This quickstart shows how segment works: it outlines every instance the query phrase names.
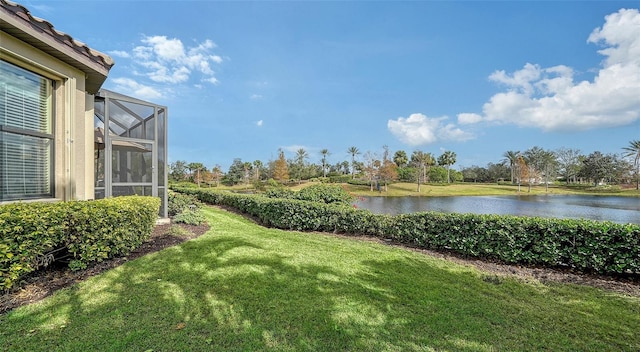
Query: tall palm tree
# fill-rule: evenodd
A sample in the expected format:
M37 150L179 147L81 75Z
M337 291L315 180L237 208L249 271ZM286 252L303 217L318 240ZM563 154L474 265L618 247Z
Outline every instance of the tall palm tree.
M506 164L510 164L509 165L511 172L511 183L513 184L514 182L515 170L517 166L518 162L518 157L521 153L518 151L506 151L502 156L506 158L502 161Z
M629 147L624 147L621 149L625 150L624 156L629 157L633 159L633 163L635 167L636 179L636 189L640 191L640 140L633 140L629 142Z
M437 161L439 165L443 165L446 167L447 171L447 183L450 183L450 166L456 163L456 153L451 151L446 151L441 155L439 156Z
M304 165L306 159L308 159L309 155L307 151L305 149L301 148L297 150L295 159L298 164L300 165Z
M302 179L306 177L308 173L306 165L306 161L309 157L308 153L303 147L297 150L295 158L295 164L293 169L292 167L292 173L298 181L298 183L301 183Z
M260 180L260 170L262 169L263 165L263 163L259 160L255 160L253 163L254 168L255 170L254 175L255 173L256 180Z
M350 147L347 151L351 156L351 168L352 180L355 176L355 173L354 175L355 169L355 160L356 156L360 154L360 152L358 148L354 146Z
M329 149L322 149L320 152L322 156L321 162L322 160L322 165L323 177L326 177L327 162L327 158L330 154L328 150Z

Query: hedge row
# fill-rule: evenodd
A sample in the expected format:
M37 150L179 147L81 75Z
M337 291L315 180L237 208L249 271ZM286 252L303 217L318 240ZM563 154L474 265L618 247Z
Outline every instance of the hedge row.
M568 267L578 271L611 274L640 275L640 226L633 224L621 224L600 221L472 214L459 214L428 212L398 215L394 216L375 214L368 211L349 207L287 199L273 199L258 195L243 195L226 192L191 189L182 189L178 191L195 195L203 202L231 207L257 218L265 225L283 229L306 231L320 231L370 235L394 240L428 249L447 250L474 257L500 261L505 263L552 267Z
M273 188L265 192L265 196L269 198L277 198L294 199L315 202L330 204L336 204L349 205L356 198L339 185L317 184L303 188L299 191L294 191L288 188Z
M136 248L149 238L159 211L160 199L151 197L129 196L91 201L76 201L60 203L14 203L0 206L0 290L11 288L21 276L37 269L48 260L43 256L55 249L65 248L73 259L70 264L80 268L93 261L99 261L116 255L125 254Z

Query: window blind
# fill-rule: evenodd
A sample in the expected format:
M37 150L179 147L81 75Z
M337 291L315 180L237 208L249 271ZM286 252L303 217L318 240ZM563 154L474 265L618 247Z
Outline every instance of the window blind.
M52 153L53 148L52 119L52 82L40 76L4 61L0 61L0 200L23 199L53 196L53 189L52 172L53 168Z

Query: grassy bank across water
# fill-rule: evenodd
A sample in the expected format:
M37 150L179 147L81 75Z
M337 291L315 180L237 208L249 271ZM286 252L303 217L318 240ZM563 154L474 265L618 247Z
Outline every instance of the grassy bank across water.
M422 184L418 193L416 183L396 183L388 185L388 190L380 192L375 189L371 192L369 186L360 186L344 184L345 188L352 193L361 196L482 196L505 195L542 195L549 194L553 195L566 194L597 195L622 196L633 196L640 197L640 191L633 189L627 189L615 192L608 191L605 189L597 191L590 190L590 187L581 187L558 185L550 185L548 189L543 185L532 186L530 193L526 185L520 186L520 192L517 185L493 184L469 183L435 184Z
M582 286L528 282L485 274L475 269L417 253L376 243L318 234L293 232L263 228L240 216L208 207L206 213L212 228L207 234L176 247L143 257L72 287L58 292L44 301L20 308L0 317L0 346L12 351L87 350L114 351L209 351L213 350L236 351L272 350L277 351L344 351L417 351L450 350L458 351L533 350L573 351L578 350L640 350L640 342L636 337L640 324L640 299Z

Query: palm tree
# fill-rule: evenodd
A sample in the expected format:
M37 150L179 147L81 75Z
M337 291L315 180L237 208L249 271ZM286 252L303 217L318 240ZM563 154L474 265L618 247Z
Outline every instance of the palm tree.
M326 177L326 169L327 163L326 165L327 160L327 156L330 155L328 149L322 149L320 152L322 156L321 162L322 160L322 165L323 177Z
M625 150L624 156L632 158L635 169L636 177L636 189L640 191L640 140L633 140L629 142L629 147L624 147L621 149Z
M518 151L507 151L502 155L506 158L502 161L506 164L508 163L511 171L511 183L513 184L514 182L515 170L518 164L518 157L521 153Z
M307 160L309 156L307 152L307 151L302 148L301 148L297 150L295 159L298 164L300 165L304 165L306 158Z
M194 182L198 184L198 187L200 187L200 171L203 170L204 166L202 163L196 162L191 162L193 163L189 163L187 167L190 171ZM193 174L194 170L198 174L194 175Z
M356 156L360 154L360 152L358 148L354 146L351 147L346 151L350 154L352 159L351 162L352 170L351 168L352 180L355 176L354 172L355 170L355 160Z
M451 151L446 151L439 157L438 158L438 164L446 166L447 172L447 183L450 183L450 166L456 163L456 153Z
M302 179L305 177L306 161L309 157L308 153L305 149L301 148L297 150L295 158L295 168L292 168L295 173L293 171L292 173L298 181L298 183L301 183Z
M401 150L397 151L396 151L393 157L393 160L395 164L399 167L405 167L407 164L409 159L405 151Z
M254 168L255 170L255 174L256 180L260 180L260 171L263 166L263 163L259 160L255 160L253 163Z

